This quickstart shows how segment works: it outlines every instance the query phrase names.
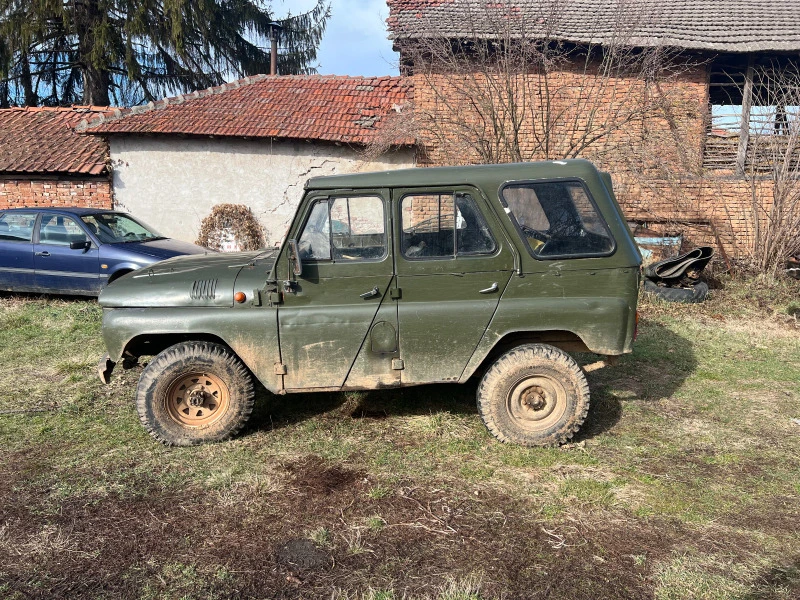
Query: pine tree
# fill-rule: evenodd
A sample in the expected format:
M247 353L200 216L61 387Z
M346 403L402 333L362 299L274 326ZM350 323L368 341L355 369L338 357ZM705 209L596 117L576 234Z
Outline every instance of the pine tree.
M270 71L270 36L276 35L278 43L278 72L284 74L312 73L317 49L330 14L328 0L321 0L308 12L276 19L270 3L265 0L0 0L0 105L68 105L76 103L96 105L133 105L169 95L217 85L234 78Z

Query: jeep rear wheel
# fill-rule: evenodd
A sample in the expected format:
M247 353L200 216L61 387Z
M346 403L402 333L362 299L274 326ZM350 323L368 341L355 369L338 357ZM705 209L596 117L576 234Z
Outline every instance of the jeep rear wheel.
M251 375L237 357L227 348L218 344L203 342L186 342L169 347L154 358L141 374L137 390L137 409L142 424L153 437L166 445L185 446L228 439L240 431L252 412L254 394Z
M478 408L483 422L492 434L500 440L527 446L551 446L565 443L580 428L586 417L589 406L589 389L584 373L574 359L564 352L552 346L540 344L529 344L517 347L502 355L489 369L481 380L477 393Z

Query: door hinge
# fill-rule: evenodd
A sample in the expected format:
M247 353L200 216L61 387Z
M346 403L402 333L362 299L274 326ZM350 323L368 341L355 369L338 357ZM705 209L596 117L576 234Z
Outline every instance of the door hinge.
M402 297L401 288L392 288L390 292L390 298L393 299L399 299Z
M287 366L281 363L275 363L274 366L274 373L277 375L286 375L287 373Z
M268 294L268 300L270 305L274 305L281 304L282 300L282 296L280 292L276 291L270 291Z
M394 370L403 370L404 368L404 362L403 360L398 358L394 358L391 363L393 371Z

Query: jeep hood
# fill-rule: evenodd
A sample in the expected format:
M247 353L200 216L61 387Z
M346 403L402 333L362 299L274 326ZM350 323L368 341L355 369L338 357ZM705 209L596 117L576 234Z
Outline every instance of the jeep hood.
M175 257L138 270L128 274L115 281L102 291L98 300L100 305L107 308L165 307L173 306L233 306L234 283L240 271L246 267L253 272L263 273L262 284L274 264L277 249L267 251Z

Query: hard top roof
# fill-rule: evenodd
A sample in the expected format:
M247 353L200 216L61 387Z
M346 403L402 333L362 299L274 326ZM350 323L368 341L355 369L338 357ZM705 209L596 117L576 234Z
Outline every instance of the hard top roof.
M42 206L40 207L27 207L8 209L1 209L0 213L13 212L50 212L83 216L104 213L115 213L120 214L120 211L96 208L72 207L64 207L52 206L50 207Z
M340 189L420 187L471 185L487 185L497 187L504 182L517 180L552 179L573 177L582 178L596 174L597 170L591 162L581 159L561 160L521 163L444 167L416 168L364 173L315 177L308 180L305 186L308 190L331 189Z

